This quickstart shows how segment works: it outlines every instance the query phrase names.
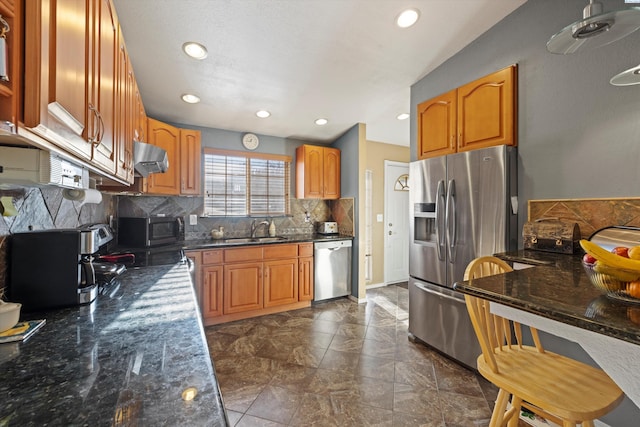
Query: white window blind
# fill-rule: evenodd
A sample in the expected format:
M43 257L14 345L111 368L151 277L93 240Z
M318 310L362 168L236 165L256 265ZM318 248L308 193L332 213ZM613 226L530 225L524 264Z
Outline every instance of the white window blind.
M204 156L204 179L205 183L204 214L214 216L232 216L285 215L289 213L290 163L290 157L286 156L262 155L253 152L249 155L239 152L206 149Z

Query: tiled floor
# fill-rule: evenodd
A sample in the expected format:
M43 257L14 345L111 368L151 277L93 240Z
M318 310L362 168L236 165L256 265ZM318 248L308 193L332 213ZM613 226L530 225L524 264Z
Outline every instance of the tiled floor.
M408 315L408 292L397 285L367 291L367 304L358 304L347 299L340 299L314 305L309 308L205 328L210 350L231 424L237 426L413 426L468 427L488 425L491 404L496 398L496 389L475 373L452 362L421 344L410 342L407 337Z

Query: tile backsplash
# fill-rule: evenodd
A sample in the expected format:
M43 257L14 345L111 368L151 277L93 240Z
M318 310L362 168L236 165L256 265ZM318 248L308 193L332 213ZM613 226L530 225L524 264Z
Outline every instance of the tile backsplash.
M640 198L614 198L610 199L577 199L547 200L528 200L528 221L534 221L541 218L556 218L576 222L579 226L582 238L587 238L594 232L606 226L617 225L640 227Z
M119 216L151 216L162 214L169 216L185 216L185 239L190 240L210 238L211 229L217 229L222 226L227 237L244 237L250 234L251 224L255 218L260 222L267 217L250 218L244 217L197 217L197 225L189 225L188 216L192 214L197 214L203 210L203 199L199 197L145 197L119 196L117 211ZM277 235L311 234L315 232L315 223L322 221L339 221L340 233L353 236L353 228L354 198L349 198L335 200L301 199L291 199L291 214L287 216L273 217ZM258 235L266 235L267 227L257 229Z
M0 190L0 197L11 197L18 214L14 216L0 216L0 293L5 288L7 277L8 255L8 244L10 234L33 230L76 228L81 225L95 223L108 223L110 215L115 215L115 197L102 193L102 202L98 204L82 204L78 202L65 199L63 195L63 190L56 187L46 187L38 188L34 187L11 190Z

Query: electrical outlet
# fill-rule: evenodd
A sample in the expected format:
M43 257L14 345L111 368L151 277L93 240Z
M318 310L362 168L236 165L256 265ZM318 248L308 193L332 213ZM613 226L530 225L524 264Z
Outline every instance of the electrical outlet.
M189 215L189 225L197 225L197 215L193 214Z

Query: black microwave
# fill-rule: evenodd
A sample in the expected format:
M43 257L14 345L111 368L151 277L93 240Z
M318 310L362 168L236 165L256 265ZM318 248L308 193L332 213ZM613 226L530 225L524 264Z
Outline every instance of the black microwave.
M119 217L117 235L118 245L136 248L150 247L164 245L174 244L184 240L184 222L182 217Z

